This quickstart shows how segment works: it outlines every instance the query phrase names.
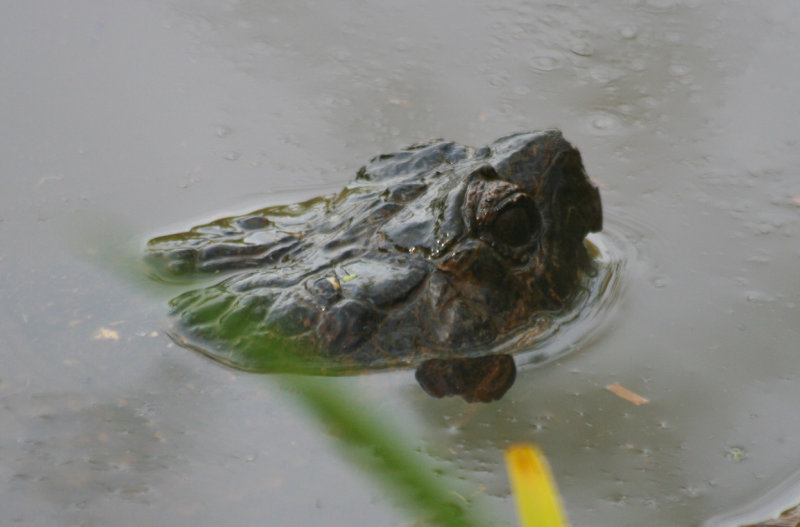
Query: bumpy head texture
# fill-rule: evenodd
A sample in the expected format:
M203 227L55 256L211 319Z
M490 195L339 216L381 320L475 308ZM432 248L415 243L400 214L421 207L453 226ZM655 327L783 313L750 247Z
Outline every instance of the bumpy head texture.
M603 227L599 194L585 174L579 152L555 130L506 136L483 148L474 149L450 142L435 141L373 158L340 193L297 204L263 209L243 216L226 218L179 233L150 240L147 259L162 280L215 278L218 282L186 292L171 301L177 339L229 365L253 371L302 370L311 372L342 371L419 364L426 360L477 357L535 321L537 316L563 308L578 287L581 273L591 263L583 241L587 233Z

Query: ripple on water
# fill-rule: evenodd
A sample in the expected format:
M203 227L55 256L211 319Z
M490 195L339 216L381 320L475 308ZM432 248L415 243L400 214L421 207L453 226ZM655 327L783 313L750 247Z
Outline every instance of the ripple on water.
M624 125L621 117L613 112L606 110L597 110L589 113L586 119L584 128L591 134L600 135L605 135L616 134L622 132Z
M761 521L767 518L775 517L782 511L796 505L798 493L800 493L800 471L796 471L785 480L769 491L752 501L747 502L732 510L711 518L702 524L702 527L728 527L736 525L743 525ZM739 462L745 460L747 453L743 450L733 447L739 451L734 454L726 453L727 457L733 462ZM783 525L776 522L774 525Z
M563 65L564 59L560 55L553 53L550 54L538 55L529 59L529 63L534 70L542 72L548 72L560 69Z
M572 44L569 49L573 53L579 56L586 57L590 57L594 55L595 51L594 47L589 41L581 40Z
M632 280L633 269L640 256L634 240L653 236L651 229L635 219L607 212L602 232L589 234L587 241L597 266L596 274L585 279L583 294L576 299L576 304L567 312L552 321L552 325L522 352L517 355L517 366L544 363L563 356L572 351L579 349L596 336L608 326L607 321L614 316L625 293L626 287ZM558 339L549 338L558 333Z

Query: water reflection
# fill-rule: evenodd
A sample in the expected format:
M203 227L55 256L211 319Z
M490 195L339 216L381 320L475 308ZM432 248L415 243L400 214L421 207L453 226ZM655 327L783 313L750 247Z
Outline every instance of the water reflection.
M434 359L424 361L417 369L415 375L416 379L425 392L434 397L439 398L458 395L468 402L491 402L502 398L511 387L516 377L516 368L513 358L506 354L494 354L476 358Z

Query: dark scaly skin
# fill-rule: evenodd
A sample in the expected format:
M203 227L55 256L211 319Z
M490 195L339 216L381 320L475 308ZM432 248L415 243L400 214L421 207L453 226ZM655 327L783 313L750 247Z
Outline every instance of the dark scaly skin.
M231 366L252 371L302 371L312 373L346 373L369 369L423 364L428 360L451 359L463 382L442 382L442 362L429 363L416 375L428 392L438 396L457 394L476 400L498 399L513 382L513 360L475 361L502 341L534 325L545 314L565 308L591 261L583 242L586 233L603 228L599 191L587 180L579 153L556 130L510 135L478 150L449 142L435 141L373 158L340 193L292 205L266 208L241 217L227 218L149 241L147 259L158 276L166 280L226 277L215 284L190 291L172 300L176 340ZM495 394L478 379L488 367L487 383L496 378Z

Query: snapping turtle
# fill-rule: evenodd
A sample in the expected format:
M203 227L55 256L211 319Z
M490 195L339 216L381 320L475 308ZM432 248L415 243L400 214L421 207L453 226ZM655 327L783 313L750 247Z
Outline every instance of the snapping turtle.
M179 233L155 238L147 244L147 259L161 280L217 278L216 284L186 292L170 301L176 320L172 338L232 367L253 371L296 371L320 374L414 365L423 388L435 397L457 394L468 400L490 401L501 397L515 380L514 359L503 353L494 353L498 344L520 334L540 331L548 315L566 308L579 286L581 274L592 266L584 241L586 233L602 229L600 193L586 176L578 150L571 146L558 130L514 134L477 149L439 139L373 158L340 193L291 205L265 208L242 216L225 218Z

